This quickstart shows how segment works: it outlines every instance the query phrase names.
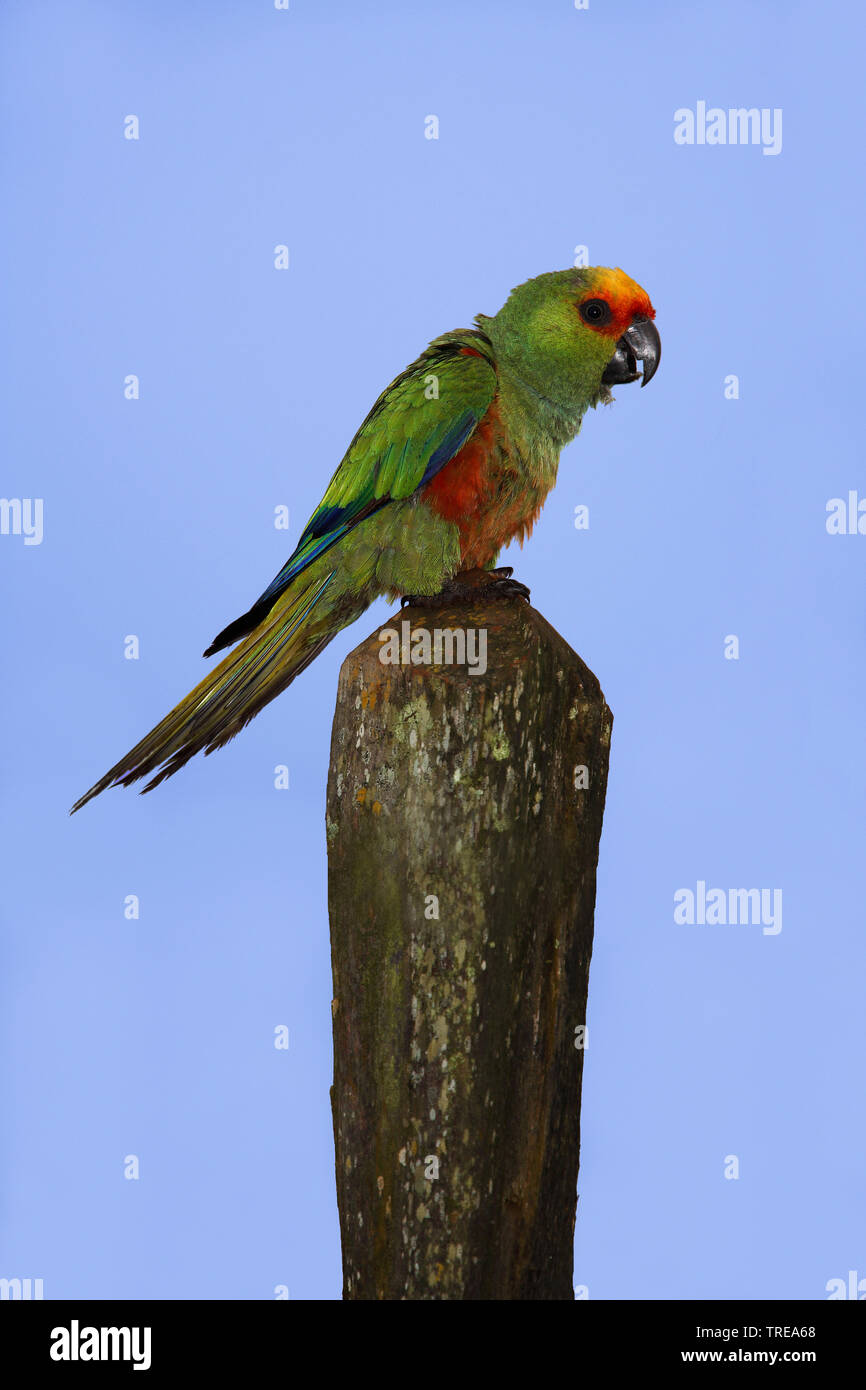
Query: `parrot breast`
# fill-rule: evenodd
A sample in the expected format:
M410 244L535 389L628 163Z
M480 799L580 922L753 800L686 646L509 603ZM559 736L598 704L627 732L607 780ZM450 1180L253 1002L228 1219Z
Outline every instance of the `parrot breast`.
M506 432L495 399L470 439L425 487L420 498L433 512L456 525L459 531L462 569L484 568L492 564L501 549L515 538L522 542L531 532L553 479L543 489L529 479L520 464L520 456Z

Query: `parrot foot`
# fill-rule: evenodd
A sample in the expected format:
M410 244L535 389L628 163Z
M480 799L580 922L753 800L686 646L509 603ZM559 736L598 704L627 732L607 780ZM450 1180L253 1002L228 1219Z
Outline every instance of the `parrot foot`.
M473 569L459 573L445 583L439 593L432 595L402 595L401 608L409 606L421 608L441 608L455 603L472 602L485 598L502 599L519 598L529 602L531 592L527 586L512 578L514 567L507 566L492 570Z
M487 572L491 577L491 582L481 586L484 596L489 596L497 598L521 598L529 603L530 597L530 589L525 584L512 578L513 572L513 567L507 566Z

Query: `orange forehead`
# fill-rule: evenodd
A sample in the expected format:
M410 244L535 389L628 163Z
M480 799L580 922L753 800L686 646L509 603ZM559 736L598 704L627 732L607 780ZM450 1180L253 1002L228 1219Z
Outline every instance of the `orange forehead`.
M635 316L639 314L651 319L655 318L655 311L645 290L619 268L598 267L594 269L592 279L579 302L598 297L606 300L612 310L612 319L608 324L595 330L603 335L618 338L630 324Z

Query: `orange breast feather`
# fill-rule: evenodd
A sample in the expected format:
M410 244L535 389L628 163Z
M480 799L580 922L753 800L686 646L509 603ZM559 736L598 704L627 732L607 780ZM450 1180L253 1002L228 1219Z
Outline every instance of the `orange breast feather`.
M471 438L425 487L422 497L435 513L456 524L460 533L462 568L484 567L494 559L500 549L516 536L528 534L540 508L537 496L519 482L517 474L508 467L506 442L494 404L487 412Z

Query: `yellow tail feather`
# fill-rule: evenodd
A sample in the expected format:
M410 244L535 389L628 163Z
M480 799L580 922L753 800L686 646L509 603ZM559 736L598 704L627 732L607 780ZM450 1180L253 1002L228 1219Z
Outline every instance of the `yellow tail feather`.
M315 566L304 575L305 586L282 597L254 631L235 648L172 711L72 806L71 814L110 786L128 785L155 772L143 790L147 792L178 770L202 749L206 755L227 743L268 703L282 692L348 622L353 621L368 604L357 596L341 595L323 608L316 609L337 571Z

